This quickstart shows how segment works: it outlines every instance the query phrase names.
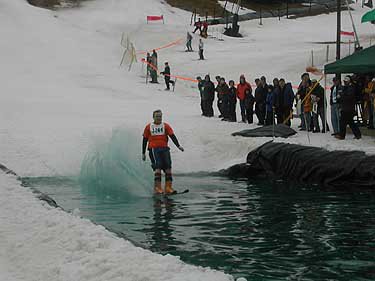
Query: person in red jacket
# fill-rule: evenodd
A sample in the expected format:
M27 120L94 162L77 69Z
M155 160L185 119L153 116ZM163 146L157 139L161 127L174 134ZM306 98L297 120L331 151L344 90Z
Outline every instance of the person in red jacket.
M166 123L162 122L162 110L155 110L153 113L153 122L146 125L143 135L142 154L142 161L147 160L145 155L147 144L148 144L149 155L151 160L154 171L154 192L157 194L162 194L163 190L161 186L161 171L165 171L165 194L171 194L175 193L172 187L172 172L171 167L172 165L170 153L170 149L168 146L168 137L172 139L173 142L179 150L184 151L183 147L179 143L170 125Z
M240 82L237 86L237 98L238 98L240 102L240 106L241 112L242 122L246 123L246 102L245 104L246 95L245 93L247 89L248 90L250 91L250 95L252 93L252 89L250 84L246 81L245 76L242 74L240 77Z

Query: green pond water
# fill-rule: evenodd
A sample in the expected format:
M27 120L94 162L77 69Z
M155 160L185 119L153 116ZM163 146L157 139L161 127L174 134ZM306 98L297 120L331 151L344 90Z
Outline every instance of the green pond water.
M236 277L245 277L250 280L375 280L375 192L371 190L357 190L343 187L339 190L329 190L313 186L291 186L281 182L234 182L223 178L211 177L175 176L175 182L181 189L190 188L190 193L163 199L129 197L118 192L114 193L109 190L81 186L77 179L64 177L48 178L23 178L25 184L51 196L62 207L69 212L79 208L80 215L102 225L139 245L158 253L180 256L183 261L195 265L206 266L232 274Z

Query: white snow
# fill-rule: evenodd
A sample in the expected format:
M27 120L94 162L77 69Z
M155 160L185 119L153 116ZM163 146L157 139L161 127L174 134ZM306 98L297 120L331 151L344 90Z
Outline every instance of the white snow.
M208 119L200 117L199 95L195 84L178 80L175 93L165 92L162 76L159 85L145 84L141 63L136 64L130 72L118 66L123 50L120 41L122 33L128 34L138 50L149 50L184 37L190 29L190 13L173 8L157 0L119 0L82 2L82 8L50 11L30 6L23 0L0 0L0 77L0 101L0 163L4 164L22 176L77 175L83 158L96 139L110 138L114 129L125 128L140 136L154 109L161 108L164 112L164 119L171 124L185 150L183 154L171 145L175 171L184 172L220 169L245 160L246 153L271 138L250 139L230 136L232 132L255 126L222 122L216 118ZM222 280L232 280L229 276L210 270L185 265L174 257L163 257L135 247L88 221L49 207L35 199L29 190L20 187L16 179L0 174L0 280ZM259 26L258 21L240 22L243 38L224 37L224 41L205 39L205 61L198 61L197 53L185 53L183 45L161 50L159 54L159 65L168 60L173 73L193 78L208 73L236 80L243 72L251 81L264 74L271 81L273 77L284 77L296 85L309 60L309 54L314 48L317 63L323 65L326 47L312 42L333 41L335 37L335 14L293 20L263 19L263 25ZM374 154L374 140L366 136L361 140L336 141L328 134L315 134L310 136L311 144L329 149L358 149ZM353 12L362 44L367 46L375 31L370 24L360 24L360 18L364 11L358 4ZM146 15L164 15L166 24L156 23L146 25ZM284 141L308 145L306 132ZM350 18L343 13L343 30L351 30ZM197 49L197 36L192 47Z

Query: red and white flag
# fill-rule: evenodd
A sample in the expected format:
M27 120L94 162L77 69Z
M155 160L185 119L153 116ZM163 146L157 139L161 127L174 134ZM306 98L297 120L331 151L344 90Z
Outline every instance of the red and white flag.
M354 32L342 31L339 33L344 36L350 36L354 37L355 33L354 35Z

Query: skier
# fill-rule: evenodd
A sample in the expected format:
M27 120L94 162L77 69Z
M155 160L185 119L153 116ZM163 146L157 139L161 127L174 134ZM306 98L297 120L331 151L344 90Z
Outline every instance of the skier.
M168 62L165 62L165 68L163 72L160 72L160 74L164 75L164 77L166 85L166 89L165 90L169 91L170 89L169 83L170 84L174 85L175 83L175 82L170 80L170 68Z
M201 31L202 26L202 22L201 22L200 18L198 18L198 22L195 22L194 24L195 28L193 32L194 33L198 30L199 30L201 34L202 29Z
M193 39L192 35L188 32L187 33L187 39L186 44L187 50L185 51L189 52L193 52L192 45L192 39Z
M154 171L154 190L155 194L163 194L163 190L161 186L161 171L165 171L165 185L164 194L172 194L176 193L172 187L172 177L170 149L168 146L168 138L169 136L180 151L184 151L184 148L179 143L172 129L169 124L162 122L162 110L155 110L153 113L153 122L146 125L143 135L142 154L142 161L147 160L145 155L147 144L148 144L149 155L151 160Z

